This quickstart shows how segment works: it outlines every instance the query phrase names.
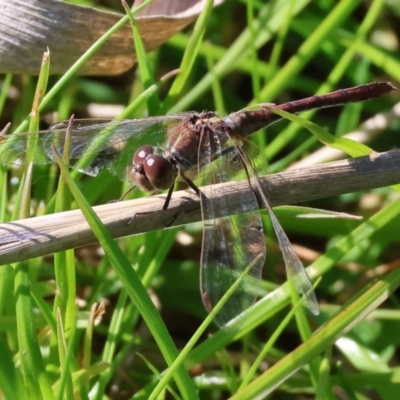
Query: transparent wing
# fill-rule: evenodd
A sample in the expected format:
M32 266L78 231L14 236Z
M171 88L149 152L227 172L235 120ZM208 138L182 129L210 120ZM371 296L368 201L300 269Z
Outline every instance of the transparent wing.
M108 169L122 180L128 180L127 173L128 167L132 161L132 157L136 149L144 144L159 145L164 143L171 130L182 122L186 114L154 117L132 120L74 120L71 141L71 147L70 166L86 174L95 176L104 169ZM54 161L52 145L62 154L64 148L66 129L68 121L56 124L44 131L6 135L0 137L0 163L13 164L24 164L31 161L38 164L48 164Z
M253 192L249 195L238 193L242 213L238 215L232 215L232 205L224 193L215 198L212 186L207 185L246 178L246 173L236 148L229 137L222 132L208 132L202 136L199 149L199 159L204 166L199 172L202 187L201 198L202 213L204 222L202 255L201 260L201 290L203 302L207 310L211 311L248 265L254 264L249 274L238 289L217 315L214 321L222 327L252 305L260 293L260 281L266 253L265 240L259 212L245 213L250 209L256 207L257 199Z
M287 274L293 283L297 291L305 298L307 306L314 315L319 314L319 308L316 296L312 288L312 284L302 263L296 253L287 236L274 213L269 203L267 194L257 176L257 172L261 175L265 175L268 173L267 168L267 161L257 146L253 143L245 139L241 139L242 146L237 148L240 155L248 167L248 172L252 179L253 184L260 196L260 199L263 203L268 213L279 243L285 264Z

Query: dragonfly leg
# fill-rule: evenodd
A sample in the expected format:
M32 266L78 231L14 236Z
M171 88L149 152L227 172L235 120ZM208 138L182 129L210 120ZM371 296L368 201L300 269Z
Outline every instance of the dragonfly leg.
M134 185L130 187L126 192L122 194L120 198L114 201L122 201L131 191L137 187L137 185Z
M162 209L165 210L168 208L171 198L174 188L175 183L175 181L172 186L171 186L169 190L164 204Z
M192 180L185 176L181 171L180 175L184 181L186 183L193 189L198 196L200 196L200 191L198 187L194 184Z
M186 176L181 172L180 175L183 181L194 190L196 194L200 197L200 195L205 197L198 187L194 184L192 180ZM174 184L170 189L163 207L163 211L167 209L171 198L174 186ZM171 226L173 223L178 217L183 212L179 212L174 215L172 219L166 226L167 227Z
M136 185L131 186L125 193L123 193L118 199L114 199L107 202L110 204L111 203L115 203L123 200L132 190L136 188Z

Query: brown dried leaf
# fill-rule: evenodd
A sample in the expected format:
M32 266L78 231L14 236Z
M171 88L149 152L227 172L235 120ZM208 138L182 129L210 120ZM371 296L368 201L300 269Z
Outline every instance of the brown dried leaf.
M0 0L0 73L38 75L43 52L49 47L51 54L51 74L62 74L101 36L124 15L52 0ZM149 7L141 11L137 19L139 27L147 52L159 46L195 19L203 8L204 0L188 0L184 1L164 0L155 0ZM133 66L136 61L131 28L128 22L124 27L114 34L86 64L79 72L83 75L115 75L123 73ZM220 4L223 0L217 0L214 5ZM136 1L136 6L144 1Z

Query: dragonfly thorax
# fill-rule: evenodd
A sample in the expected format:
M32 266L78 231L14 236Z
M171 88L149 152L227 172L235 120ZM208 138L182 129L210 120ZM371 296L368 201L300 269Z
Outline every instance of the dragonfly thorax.
M149 145L144 145L137 149L132 159L133 166L130 172L130 175L134 183L143 191L152 192L170 189L174 182L177 174L176 170L170 161L164 157L155 153L154 147Z

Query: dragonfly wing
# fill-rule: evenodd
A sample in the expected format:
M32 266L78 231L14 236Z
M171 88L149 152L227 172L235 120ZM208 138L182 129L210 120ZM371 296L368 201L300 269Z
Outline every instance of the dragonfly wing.
M130 180L127 173L132 162L132 157L136 149L145 144L157 146L164 142L166 133L181 123L185 116L183 113L179 115L143 118L135 120L75 120L72 128L71 137L70 163L71 167L89 175L95 176L103 170L108 169L122 180ZM53 145L60 154L64 149L67 122L62 122L54 125L48 130L38 132L13 134L0 137L0 163L20 165L32 161L38 164L48 164L54 162Z
M207 310L211 311L248 265L252 265L249 275L244 279L239 287L217 315L214 321L222 327L252 305L260 294L260 283L262 268L264 264L266 251L263 229L259 212L245 213L252 208L256 208L257 200L253 192L249 195L238 193L242 210L241 214L233 215L227 194L215 194L212 184L241 179L246 175L241 160L237 156L236 148L231 146L232 142L228 137L223 137L224 133L218 132L209 134L203 134L201 140L199 148L199 158L204 166L199 173L201 180L201 185L205 185L201 190L201 202L204 224L201 263L201 290L203 302ZM217 158L211 163L211 147Z
M295 251L282 227L274 213L269 203L267 194L258 178L257 172L264 175L268 174L267 167L267 161L258 146L246 139L240 138L240 142L241 146L237 148L240 153L240 156L248 166L248 171L252 178L253 185L259 194L260 199L263 203L268 213L279 243L285 264L288 277L290 278L298 292L304 296L307 306L314 315L319 314L319 308L317 299L312 288L312 284L302 263Z

